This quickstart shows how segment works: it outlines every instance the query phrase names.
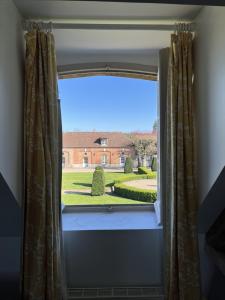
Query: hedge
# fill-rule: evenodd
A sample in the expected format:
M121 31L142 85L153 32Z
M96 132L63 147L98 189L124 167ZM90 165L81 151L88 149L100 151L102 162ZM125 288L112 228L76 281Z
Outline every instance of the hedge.
M131 187L121 183L118 183L114 185L114 190L115 194L126 198L149 203L154 203L157 199L157 192L153 190L148 190Z
M152 179L156 178L157 173L152 171L146 167L139 167L138 170L138 174L145 174L149 176L148 179Z
M91 195L94 196L100 196L104 194L105 192L105 178L104 171L102 170L95 170L93 174L92 184Z
M141 175L133 174L128 175L130 174L126 175L122 176L124 177L120 177L115 180L114 179L114 184L119 183L120 183L128 181L138 180L143 179L148 179L147 176L147 174L139 174Z

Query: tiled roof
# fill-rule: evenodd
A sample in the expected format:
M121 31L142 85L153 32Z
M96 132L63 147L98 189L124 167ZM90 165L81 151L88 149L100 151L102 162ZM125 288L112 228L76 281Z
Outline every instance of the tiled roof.
M126 134L121 132L67 132L63 133L63 147L66 148L90 148L107 147L124 148L129 147L132 143L132 142ZM106 138L107 140L107 146L101 146L100 139L102 138Z

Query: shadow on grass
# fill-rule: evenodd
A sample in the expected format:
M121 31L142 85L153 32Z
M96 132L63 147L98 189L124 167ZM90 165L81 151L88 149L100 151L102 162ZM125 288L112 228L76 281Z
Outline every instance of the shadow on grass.
M64 194L68 194L73 195L73 194L80 195L86 195L90 196L92 194L89 192L83 191L85 192L79 191L64 191Z
M89 183L77 182L73 182L75 183L71 183L76 186L90 187L93 185Z

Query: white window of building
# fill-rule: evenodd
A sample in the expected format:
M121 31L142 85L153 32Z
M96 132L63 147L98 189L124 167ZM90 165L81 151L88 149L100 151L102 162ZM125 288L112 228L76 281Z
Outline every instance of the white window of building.
M105 138L101 138L101 146L107 146L107 139Z

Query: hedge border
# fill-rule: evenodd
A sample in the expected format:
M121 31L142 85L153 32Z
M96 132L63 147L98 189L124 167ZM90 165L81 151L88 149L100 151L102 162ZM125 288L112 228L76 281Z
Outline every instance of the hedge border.
M145 174L150 176L152 177L148 179L155 178L156 178L157 173L156 171L152 171L146 167L138 167L138 174Z
M131 187L126 185L122 183L116 183L114 186L114 192L115 194L125 198L131 199L143 202L152 203L154 203L157 199L157 191L153 190L149 190L141 189L135 187Z

